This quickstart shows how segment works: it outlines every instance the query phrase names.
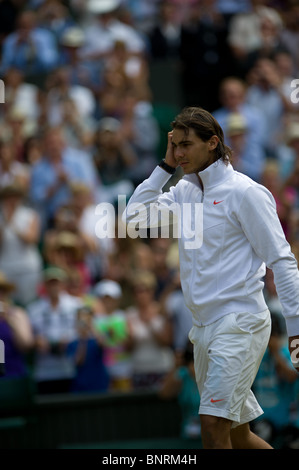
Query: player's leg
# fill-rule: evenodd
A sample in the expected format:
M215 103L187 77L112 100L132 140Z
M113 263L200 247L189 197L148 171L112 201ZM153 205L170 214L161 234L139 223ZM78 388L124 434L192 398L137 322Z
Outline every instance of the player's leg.
M230 436L233 449L273 449L268 443L251 431L248 423L244 424L231 429Z
M231 421L225 418L200 414L201 424L201 435L203 447L205 449L232 449L231 434L230 436L231 428Z

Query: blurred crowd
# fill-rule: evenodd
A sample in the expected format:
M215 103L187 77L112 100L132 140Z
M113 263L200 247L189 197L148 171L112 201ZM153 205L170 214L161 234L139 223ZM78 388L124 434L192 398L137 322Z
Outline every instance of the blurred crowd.
M184 303L180 286L177 244L175 239L118 237L118 199L121 194L126 199L164 156L166 136L176 112L186 105L201 106L212 112L224 130L226 142L233 150L233 166L267 187L274 196L282 226L295 255L299 260L299 0L289 0L1 0L0 5L0 98L0 151L0 336L6 346L2 377L31 374L40 393L99 391L126 391L149 387L160 387L163 379L183 364L192 316ZM265 279L265 294L273 317L281 319L281 311L273 281L268 273ZM106 203L115 208L114 236L101 236L108 228L100 221ZM179 169L169 184L182 176ZM277 380L288 380L276 373ZM286 333L282 327L282 345Z

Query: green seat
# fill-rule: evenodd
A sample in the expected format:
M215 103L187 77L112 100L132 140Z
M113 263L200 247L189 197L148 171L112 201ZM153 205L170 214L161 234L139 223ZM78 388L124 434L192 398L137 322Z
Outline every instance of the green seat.
M32 378L28 375L22 377L4 378L0 378L0 416L15 415L21 412L29 410L32 406L34 402L35 390L34 384Z
M7 378L0 378L0 431L2 430L24 428L31 420L32 408L34 404L35 389L34 384L30 376L23 376L25 377Z

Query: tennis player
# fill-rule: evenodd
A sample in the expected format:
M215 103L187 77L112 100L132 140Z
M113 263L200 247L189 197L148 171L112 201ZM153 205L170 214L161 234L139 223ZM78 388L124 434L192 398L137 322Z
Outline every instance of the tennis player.
M190 217L185 218L192 226L189 231L181 229L178 236L181 283L186 303L192 312L193 322L189 337L194 346L194 357L196 377L200 398L199 412L201 421L203 447L207 449L224 448L272 448L269 444L251 431L249 423L263 413L251 389L270 336L271 323L270 314L263 295L263 280L266 265L273 270L275 283L284 314L292 357L296 356L296 348L299 343L299 276L297 262L286 239L277 215L274 199L271 193L263 186L235 170L230 162L232 150L225 145L222 128L210 113L201 108L189 107L182 110L172 123L172 131L168 133L168 144L165 159L157 166L149 177L137 187L129 201L122 218L129 225L136 222L136 217L143 226L157 223L160 210L177 210L176 218L182 226L186 204L202 204L202 211L191 211L191 214L201 214L202 243L192 244L188 238L197 222ZM180 165L185 175L167 191L161 191ZM147 207L148 211L136 210L137 204Z

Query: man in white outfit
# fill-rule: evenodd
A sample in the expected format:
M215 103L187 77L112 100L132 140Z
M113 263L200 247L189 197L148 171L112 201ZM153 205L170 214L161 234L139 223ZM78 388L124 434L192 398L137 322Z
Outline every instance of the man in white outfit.
M193 323L189 336L194 346L194 355L196 378L201 399L199 412L201 420L203 448L271 448L271 446L251 431L249 423L263 413L252 391L251 387L268 343L271 326L270 314L263 295L263 280L266 265L273 270L276 288L282 306L289 338L290 352L295 367L299 367L297 356L299 340L299 274L296 260L285 237L278 218L273 196L268 190L245 175L234 170L230 162L231 150L225 145L222 128L211 114L201 108L187 107L179 114L172 124L173 130L168 133L168 144L165 158L149 177L138 186L129 201L122 218L129 226L138 220L139 224L147 227L157 224L159 213L171 210L182 226L178 236L181 283L186 303L192 313ZM184 177L166 192L161 191L179 165L183 169ZM191 224L188 231L181 219L187 203L202 210L194 211L184 220ZM197 243L190 243L190 233L196 237L200 230L202 236ZM192 232L192 227L197 226L200 220L200 229Z

